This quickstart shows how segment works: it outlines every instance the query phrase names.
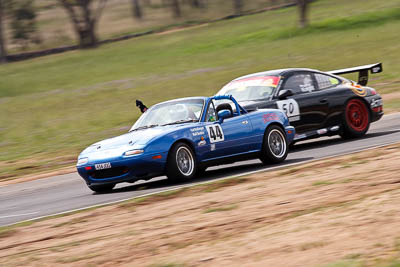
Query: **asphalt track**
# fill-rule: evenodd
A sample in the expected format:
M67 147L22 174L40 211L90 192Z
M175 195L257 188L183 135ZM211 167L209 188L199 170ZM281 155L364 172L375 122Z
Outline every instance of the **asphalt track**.
M165 177L158 177L146 182L139 182L132 184L125 183L117 185L111 194L95 194L87 188L84 182L77 173L73 173L0 187L0 226L8 225L22 221L98 205L114 202L189 185L171 185L167 183ZM400 113L385 115L381 120L372 125L367 135L359 140L345 141L336 136L317 139L297 144L289 154L287 159L280 167L287 165L303 163L303 162L355 152L365 149L393 143L400 142ZM238 163L210 168L202 178L196 179L191 183L198 183L210 181L226 177L271 169L277 167L273 166L266 167L258 160L251 160Z

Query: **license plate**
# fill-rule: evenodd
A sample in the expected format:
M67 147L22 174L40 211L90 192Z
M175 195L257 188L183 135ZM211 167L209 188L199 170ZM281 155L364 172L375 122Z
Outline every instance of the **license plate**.
M109 163L95 164L95 169L98 170L108 169L111 168L111 163L107 162Z

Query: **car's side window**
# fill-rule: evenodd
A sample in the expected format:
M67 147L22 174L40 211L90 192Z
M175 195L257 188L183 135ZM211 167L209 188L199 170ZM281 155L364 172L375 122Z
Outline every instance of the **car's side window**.
M310 73L299 73L291 76L287 79L283 87L283 89L291 89L294 94L298 94L315 91L316 89L314 85L313 79Z
M206 121L208 122L212 122L217 120L215 108L213 100L209 105L207 110L206 117Z
M317 73L314 74L319 88L321 90L334 87L341 83L340 82L338 79L331 76Z

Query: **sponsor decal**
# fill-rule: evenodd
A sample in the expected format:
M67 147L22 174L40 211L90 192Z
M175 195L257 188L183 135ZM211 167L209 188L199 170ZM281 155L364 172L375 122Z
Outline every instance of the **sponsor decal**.
M277 114L273 113L266 113L268 114L263 114L263 119L264 123L268 123L267 122L279 120L279 116L278 118Z
M204 140L200 140L202 141L198 142L198 146L201 146L206 145L206 141Z
M279 83L281 77L273 76L263 76L259 77L251 77L233 81L228 84L223 88L227 90L231 89L235 89L239 91L244 91L247 87L252 86L278 87L277 86Z
M195 127L197 128L193 128L189 130L191 131L193 136L205 135L204 128L205 127Z
M264 79L261 84L262 85L264 86L277 87L278 83L279 83L280 77L277 77L273 76L271 77L263 77Z
M198 127L190 129L191 132L199 131L203 131L204 129L204 127Z
M349 87L356 95L361 96L363 97L367 95L367 93L366 89L359 85L356 85L352 84L350 85L349 86Z
M306 138L306 134L296 134L294 138L296 140Z
M372 108L382 106L382 100L380 99L374 99L370 102L372 103L370 104Z
M379 73L381 71L381 67L379 66L372 68L372 73Z
M289 117L289 121L291 122L298 121L300 120L300 116L292 116L294 117Z
M332 85L336 85L339 84L339 80L335 79L337 78L330 77L329 80Z
M315 90L313 83L313 82L310 76L309 77L308 75L304 77L303 84L301 84L299 85L302 92L311 92Z

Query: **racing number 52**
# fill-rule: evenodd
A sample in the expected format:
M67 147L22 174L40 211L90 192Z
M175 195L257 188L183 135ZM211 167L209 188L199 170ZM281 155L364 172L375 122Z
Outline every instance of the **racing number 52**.
M211 143L219 142L224 140L224 134L222 129L220 125L221 124L214 124L206 127L207 129L210 140L210 144Z

